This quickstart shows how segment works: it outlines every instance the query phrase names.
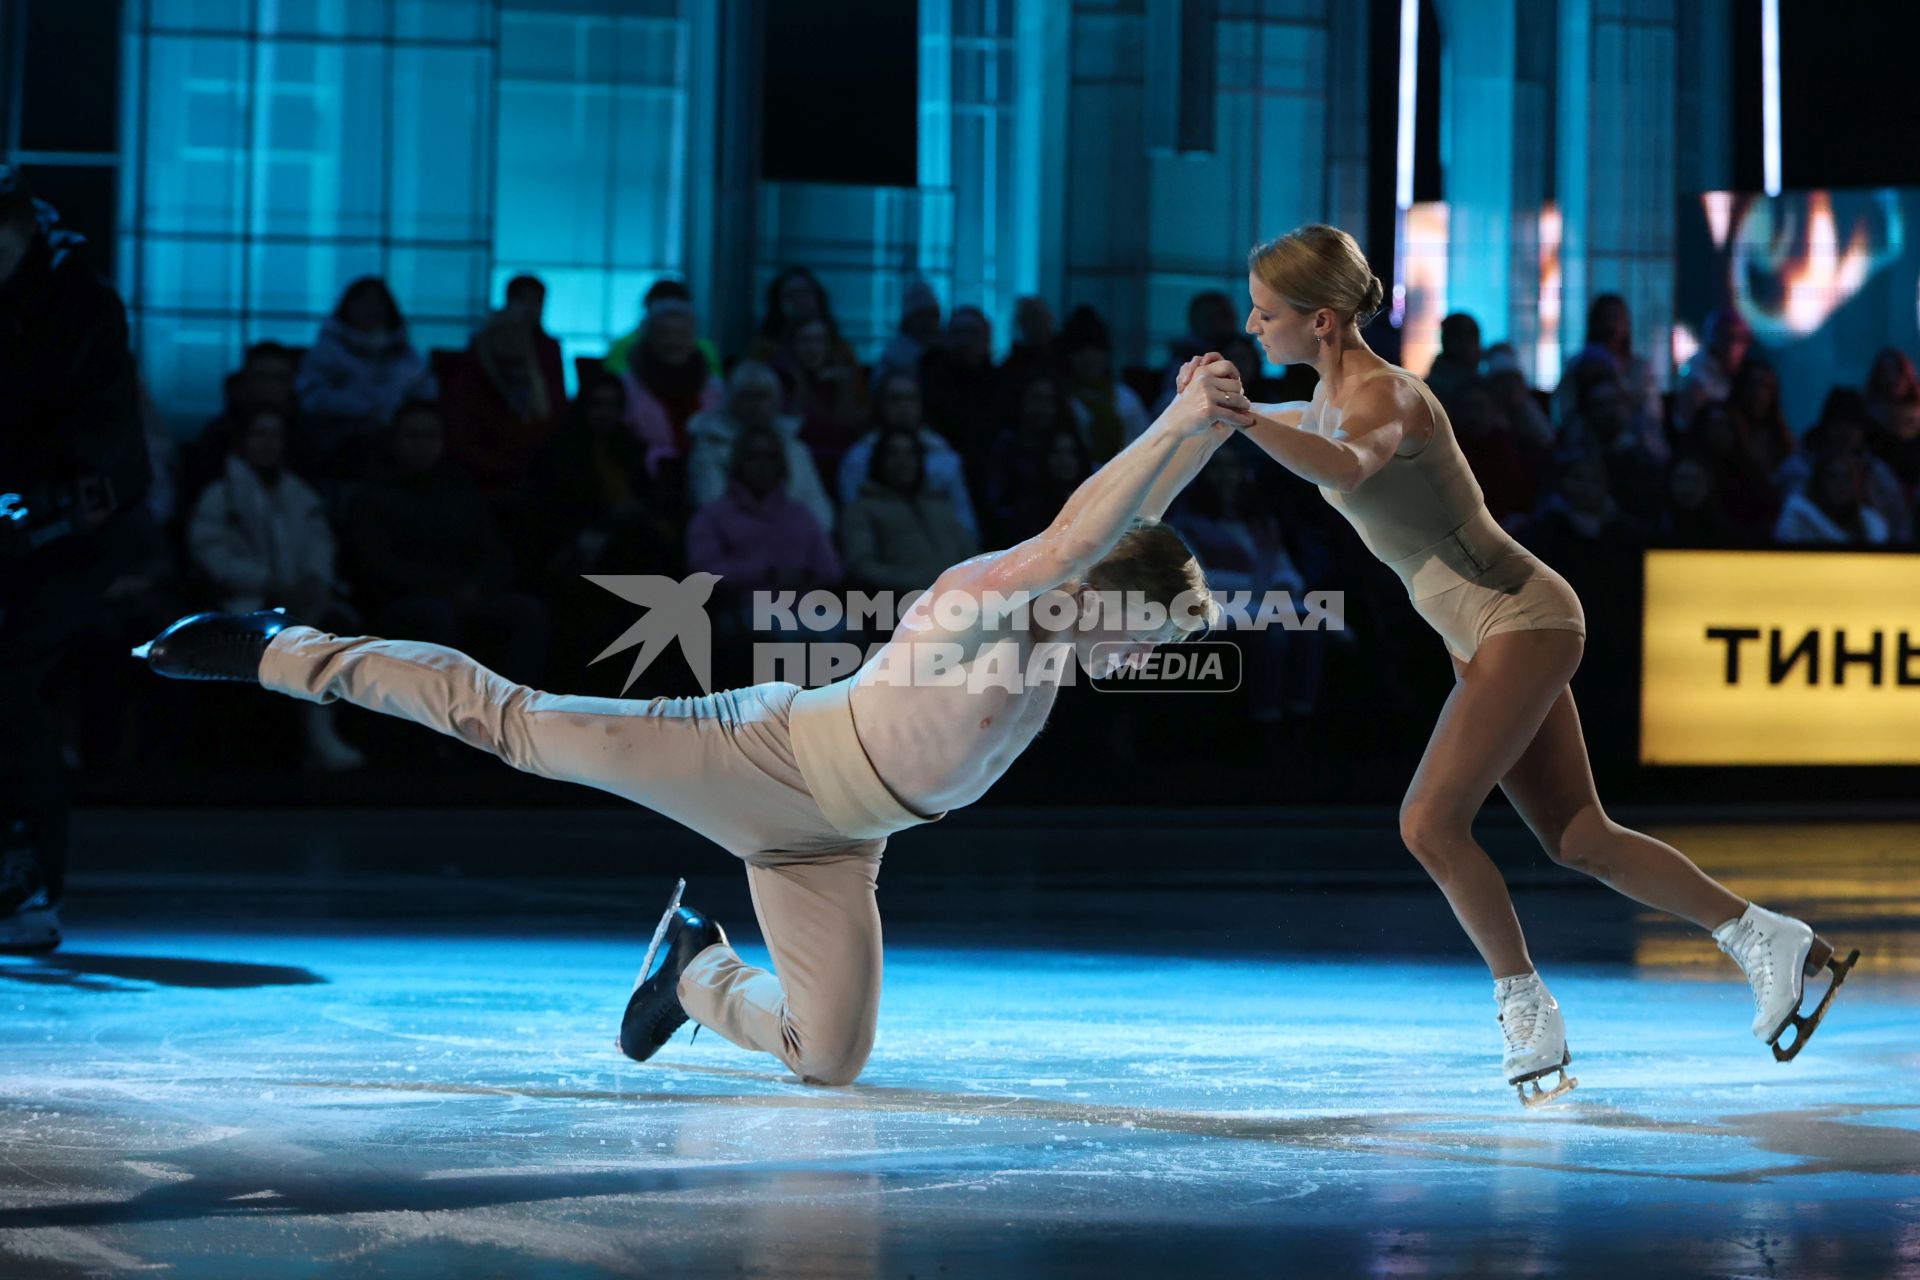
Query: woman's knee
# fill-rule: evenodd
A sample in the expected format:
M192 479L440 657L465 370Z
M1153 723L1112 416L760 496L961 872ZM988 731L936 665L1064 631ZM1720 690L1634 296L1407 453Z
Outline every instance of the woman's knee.
M1400 835L1408 850L1432 873L1439 877L1449 868L1460 851L1471 845L1471 819L1458 813L1453 807L1421 799L1410 798L1403 803L1400 813Z
M1597 877L1605 874L1608 864L1606 855L1613 833L1618 829L1598 805L1588 805L1548 825L1547 830L1536 832L1546 854L1554 863L1572 870Z

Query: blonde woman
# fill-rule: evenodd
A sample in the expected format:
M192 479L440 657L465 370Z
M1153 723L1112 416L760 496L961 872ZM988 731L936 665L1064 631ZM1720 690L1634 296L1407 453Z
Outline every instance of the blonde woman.
M1844 961L1806 925L1746 902L1710 878L1674 848L1610 820L1597 795L1569 682L1583 654L1585 615L1566 581L1502 530L1489 514L1440 404L1420 379L1371 352L1359 330L1381 307L1384 291L1352 236L1328 225L1309 225L1256 248L1250 256L1248 330L1276 364L1312 363L1320 378L1311 402L1258 406L1248 434L1276 461L1316 485L1372 552L1404 580L1414 607L1446 643L1457 677L1401 808L1401 834L1409 849L1434 878L1492 973L1504 1036L1506 1076L1529 1106L1573 1088L1562 1015L1534 968L1504 881L1470 832L1473 818L1494 786L1499 784L1554 861L1593 876L1623 894L1706 928L1748 976L1757 1008L1753 1030L1784 1061L1805 1044L1858 953ZM1805 979L1825 966L1835 974L1826 996L1810 1016L1799 1014ZM1789 1024L1799 1029L1791 1046L1777 1043ZM1557 1070L1560 1082L1548 1093L1539 1081Z

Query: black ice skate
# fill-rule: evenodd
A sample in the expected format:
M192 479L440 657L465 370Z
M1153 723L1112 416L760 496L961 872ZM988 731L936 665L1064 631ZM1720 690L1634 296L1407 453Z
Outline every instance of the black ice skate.
M157 674L174 679L257 682L261 658L273 637L296 621L286 616L283 608L241 614L213 612L190 615L172 623L153 640L131 651L134 657L145 659Z
M648 1061L689 1018L677 995L677 981L694 958L711 946L728 942L722 927L695 909L680 905L685 882L681 879L675 889L667 909L655 931L622 1020L618 1047L635 1061ZM648 976L656 954L665 946L659 969Z

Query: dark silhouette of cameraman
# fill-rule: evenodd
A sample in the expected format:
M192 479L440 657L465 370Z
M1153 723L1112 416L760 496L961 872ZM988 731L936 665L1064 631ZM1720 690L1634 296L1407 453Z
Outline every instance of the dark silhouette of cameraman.
M40 690L50 670L103 609L103 592L136 536L124 516L139 504L151 479L122 301L79 252L80 237L56 229L57 213L33 199L16 177L0 168L0 951L45 951L59 945L58 907L64 886L68 788L55 731Z

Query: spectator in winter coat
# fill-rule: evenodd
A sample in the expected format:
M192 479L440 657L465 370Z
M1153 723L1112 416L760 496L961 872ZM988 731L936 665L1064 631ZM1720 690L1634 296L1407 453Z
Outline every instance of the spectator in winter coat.
M883 433L872 455L871 470L856 499L843 511L841 541L850 582L860 588L907 594L928 588L944 569L978 552L978 541L960 520L949 498L927 486L927 457L917 433L896 427Z

